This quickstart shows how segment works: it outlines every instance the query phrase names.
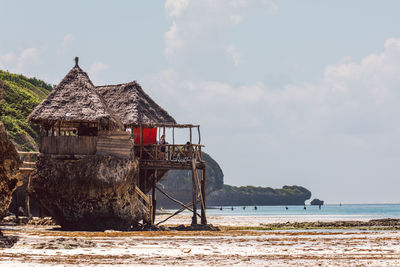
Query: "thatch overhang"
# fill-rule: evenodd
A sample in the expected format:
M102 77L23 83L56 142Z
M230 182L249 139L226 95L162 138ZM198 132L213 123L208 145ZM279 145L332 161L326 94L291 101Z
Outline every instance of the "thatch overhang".
M147 94L143 90L139 84L135 81L133 82L115 85L96 86L96 89L104 98L108 106L125 126L126 127L160 127L158 126L171 127L178 126L174 118L165 110L160 106Z
M101 95L96 91L95 87L86 73L77 64L51 92L32 112L28 117L28 120L36 124L46 125L82 123L98 123L105 126L109 126L113 128L123 128L123 125L107 106Z

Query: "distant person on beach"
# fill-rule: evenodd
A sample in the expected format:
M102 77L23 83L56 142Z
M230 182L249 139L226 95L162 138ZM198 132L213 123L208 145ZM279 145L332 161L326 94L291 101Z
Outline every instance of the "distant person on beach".
M288 207L286 205L285 209L288 210Z
M254 210L257 210L257 206L254 206Z
M243 210L247 209L246 208L246 206L243 206Z
M304 210L306 210L306 206L304 204Z
M231 210L234 210L233 206L232 205Z

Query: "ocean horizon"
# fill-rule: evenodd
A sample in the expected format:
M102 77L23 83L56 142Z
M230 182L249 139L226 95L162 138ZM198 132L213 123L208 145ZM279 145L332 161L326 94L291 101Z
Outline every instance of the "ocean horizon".
M256 206L257 210L254 206L237 206L207 207L207 215L214 216L237 216L266 217L279 218L283 221L291 219L301 219L305 221L308 219L313 220L364 220L390 218L400 218L400 203L393 204L395 203L387 204L378 203L374 204L327 204L320 207L307 205L305 210L303 205L273 206ZM184 214L189 214L189 211L185 211ZM172 212L175 210L168 210Z

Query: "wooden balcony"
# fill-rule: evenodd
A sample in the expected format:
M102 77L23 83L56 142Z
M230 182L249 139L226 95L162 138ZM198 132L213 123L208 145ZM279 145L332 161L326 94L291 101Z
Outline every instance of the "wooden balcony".
M183 169L192 170L194 163L196 168L197 169L205 169L205 164L201 157L201 149L204 145L194 144L186 144L182 145L178 144L167 144L163 145L157 144L153 144L149 145L135 145L135 156L140 159L140 168L143 170L156 170Z

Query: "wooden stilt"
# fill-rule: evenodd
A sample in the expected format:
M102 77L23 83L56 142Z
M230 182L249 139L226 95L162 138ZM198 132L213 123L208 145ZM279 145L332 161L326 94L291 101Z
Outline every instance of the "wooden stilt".
M157 170L155 170L155 173L153 178L152 193L152 223L151 221L152 225L153 225L155 221L156 207L156 192L155 190L156 184Z
M192 225L197 225L197 215L196 217L197 211L197 190L195 174L196 174L196 167L194 159L192 157L192 185L193 203L193 212L192 221Z
M201 215L201 223L202 225L206 225L207 224L206 213L206 193L205 189L206 177L206 171L205 166L201 171L202 175L201 176L201 194L202 198Z
M25 197L25 215L29 218L31 217L30 208L30 188L31 178L32 174L29 174L26 188Z

